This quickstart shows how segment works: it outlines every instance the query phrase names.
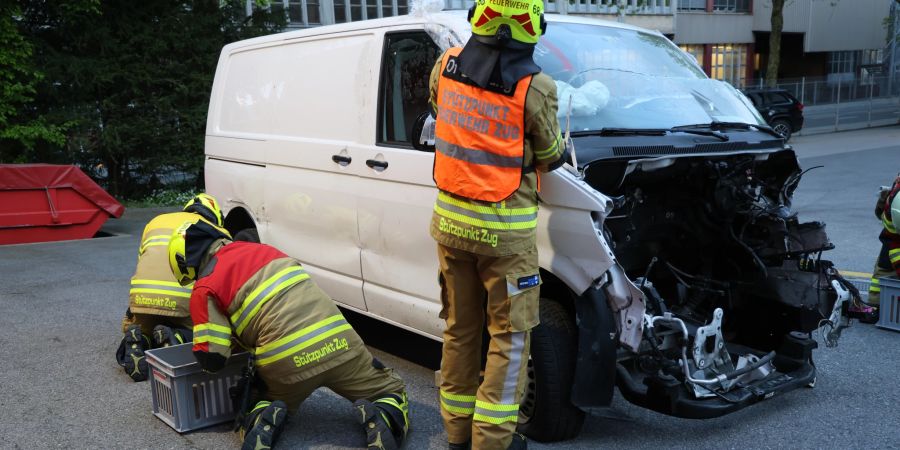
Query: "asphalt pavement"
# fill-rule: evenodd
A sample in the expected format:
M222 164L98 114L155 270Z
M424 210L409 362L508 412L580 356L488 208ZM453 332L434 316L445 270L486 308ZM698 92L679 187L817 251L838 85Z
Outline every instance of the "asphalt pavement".
M146 222L164 209L134 209L103 227L112 236L78 241L0 246L0 448L238 448L239 440L223 425L180 435L152 415L149 384L132 382L114 362L114 352L121 336L119 323L127 302L129 279L133 272L140 231ZM794 391L724 417L706 420L676 419L633 406L617 395L611 408L598 411L587 418L582 434L576 440L553 444L529 443L529 449L658 448L720 449L725 448L900 448L900 334L856 323L845 332L838 348L816 350L818 380L815 388ZM803 167L824 166L806 173L795 196L794 208L804 220L824 220L836 248L827 254L841 269L868 272L878 249L877 235L879 226L872 213L877 186L889 183L900 169L900 126L828 135L802 136L792 140ZM408 383L413 427L406 448L413 450L446 448L433 379L439 343L359 318L352 319L379 359L396 368ZM361 448L363 436L351 413L349 403L327 390L319 390L291 417L279 447L326 449Z

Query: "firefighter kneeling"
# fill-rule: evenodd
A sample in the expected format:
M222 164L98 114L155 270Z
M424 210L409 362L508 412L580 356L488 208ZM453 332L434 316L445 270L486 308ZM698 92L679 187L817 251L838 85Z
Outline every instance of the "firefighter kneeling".
M408 402L403 381L371 355L359 337L328 296L316 285L298 262L271 246L246 242L231 242L227 232L205 221L185 223L173 232L169 245L169 262L176 279L183 285L194 284L190 300L190 311L193 322L193 353L204 370L214 372L223 368L231 352L232 338L254 354L255 368L261 386L253 408L239 409L241 438L245 449L271 447L276 441L286 421L288 412L293 411L317 388L326 387L354 403L356 418L366 431L368 448L393 449L400 448L408 430Z
M134 381L143 381L148 377L149 369L143 352L147 350L191 341L191 321L189 310L190 286L181 286L175 280L169 267L167 249L172 232L186 221L196 221L202 218L221 227L224 219L215 199L207 194L198 194L186 203L182 211L155 216L144 228L139 249L137 266L131 281L129 296L129 305L122 322L122 330L125 334L116 352L117 361Z

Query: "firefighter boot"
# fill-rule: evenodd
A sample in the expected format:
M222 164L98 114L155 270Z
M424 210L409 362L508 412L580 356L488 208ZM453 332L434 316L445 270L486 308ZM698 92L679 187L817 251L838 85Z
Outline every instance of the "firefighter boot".
M154 348L165 347L172 345L176 345L191 341L190 333L186 330L177 328L173 328L163 325L157 325L153 330L152 337Z
M240 434L243 440L242 450L252 450L271 449L278 439L286 423L288 411L286 405L283 401L278 400L273 402L261 401L255 406L245 418L240 430Z
M448 443L448 450L471 450L471 441L468 441L464 443Z
M373 402L364 399L358 400L353 405L357 410L357 419L364 428L367 436L367 449L392 450L400 448L407 434L409 425L408 414L408 401L405 393L403 394L391 394L377 399Z
M135 324L128 327L116 353L116 357L118 362L124 369L126 373L135 381L144 381L148 376L149 370L144 353L145 350L150 348L150 342L148 338L142 334L140 326Z

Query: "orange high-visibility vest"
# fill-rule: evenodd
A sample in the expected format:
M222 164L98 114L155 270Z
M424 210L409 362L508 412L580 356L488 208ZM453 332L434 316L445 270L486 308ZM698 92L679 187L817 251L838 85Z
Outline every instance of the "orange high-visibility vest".
M524 116L526 95L532 79L531 74L518 81L513 91L508 94L488 90L463 82L456 58L462 49L457 47L447 51L442 62L442 69L437 96L438 114L435 133L435 155L433 176L437 187L443 191L474 200L496 202L506 199L519 188L524 169Z

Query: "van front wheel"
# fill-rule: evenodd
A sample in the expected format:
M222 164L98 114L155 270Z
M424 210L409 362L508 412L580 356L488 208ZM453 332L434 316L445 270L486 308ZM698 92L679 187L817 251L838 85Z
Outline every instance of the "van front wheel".
M580 432L585 416L583 412L572 404L570 400L577 353L577 329L574 319L563 305L549 298L541 298L539 306L540 324L531 331L531 356L528 363L525 394L520 405L520 412L518 430L530 438L542 442L553 442L574 438Z

